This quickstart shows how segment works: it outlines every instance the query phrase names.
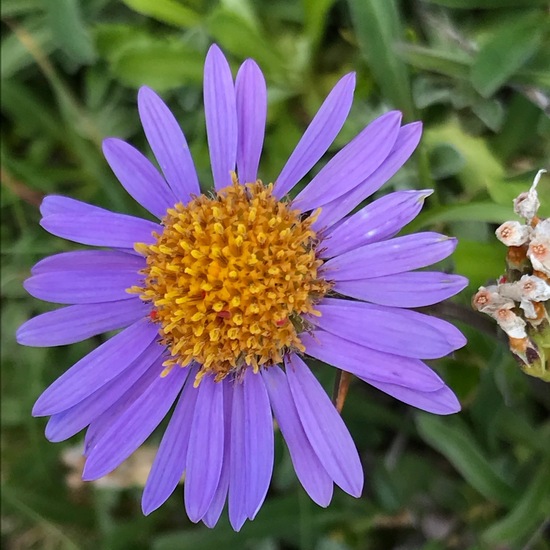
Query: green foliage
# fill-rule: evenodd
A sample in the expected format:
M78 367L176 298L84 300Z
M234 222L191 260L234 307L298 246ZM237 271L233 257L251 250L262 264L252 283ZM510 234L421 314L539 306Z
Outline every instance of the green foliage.
M396 2L392 0L385 1L375 0L350 0L349 4L357 38L361 51L368 61L368 66L381 90L382 94L398 108L402 110L407 118L412 118L414 113L411 99L407 65L397 56L394 46L403 37L403 32Z
M90 33L81 16L79 4L77 0L53 0L46 4L48 17L48 24L51 29L54 41L61 51L70 59L78 64L91 64L95 59L95 52ZM71 28L72 32L68 33L67 30Z
M481 48L476 56L471 69L471 80L475 89L484 97L490 97L524 65L540 48L543 30L540 24L540 14L533 12L520 17L498 29ZM513 48L508 48L508 44L513 44ZM505 50L508 55L502 55Z
M163 22L179 27L187 28L192 27L201 23L201 18L199 14L192 9L183 5L175 0L156 0L154 3L147 0L123 0L126 5L137 12Z
M385 0L210 0L47 0L2 0L3 28L0 73L2 88L1 163L2 295L2 545L7 548L208 549L213 548L349 550L406 549L545 550L550 506L550 393L548 385L525 376L516 366L494 326L470 310L470 294L505 271L505 247L494 238L495 226L513 217L511 199L528 188L536 171L550 159L550 29L546 0L424 0L410 3ZM115 134L148 152L136 109L136 90L145 83L161 92L185 130L204 190L211 186L202 104L202 67L207 47L215 40L227 53L234 70L247 57L254 57L264 70L269 88L268 129L260 172L265 181L275 177L330 88L346 71L357 71L357 92L352 114L330 152L336 152L378 114L390 108L402 109L406 122L421 118L425 134L418 152L380 193L395 189L435 188L422 213L406 230L438 230L459 238L459 248L446 268L470 277L470 287L439 312L460 323L469 340L467 348L432 364L460 397L464 412L449 418L422 414L358 382L353 382L343 414L363 458L367 480L363 497L357 501L336 489L333 503L325 511L311 502L297 483L288 453L278 437L274 477L268 498L257 518L235 535L224 517L215 530L191 524L184 516L180 489L160 510L144 518L139 506L140 490L129 483L123 488L78 483L66 461L68 450L83 438L53 445L43 438L44 420L30 418L33 402L48 384L102 340L98 338L71 346L51 349L19 347L12 336L19 324L50 307L27 296L21 285L33 264L45 255L75 248L70 243L54 238L40 229L38 206L45 193L63 194L127 213L144 214L117 183L101 155L101 140ZM543 215L550 216L550 176L543 177L539 187ZM329 389L333 380L333 370L321 366L315 371ZM158 445L159 433L148 443Z

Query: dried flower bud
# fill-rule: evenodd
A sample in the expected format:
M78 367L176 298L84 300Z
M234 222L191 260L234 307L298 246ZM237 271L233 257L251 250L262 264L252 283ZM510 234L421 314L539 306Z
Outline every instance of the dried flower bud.
M549 277L550 277L550 241L547 239L534 239L530 242L527 254L530 260L534 270Z
M520 246L528 242L531 232L531 228L516 221L507 221L498 228L495 233L498 239L507 246Z
M538 313L534 302L527 300L520 300L520 307L524 313L524 317L530 321L538 319Z
M497 284L486 287L481 287L473 298L472 304L474 308L494 318L502 330L508 335L510 351L514 354L522 370L529 375L550 382L550 362L546 358L550 351L550 317L548 306L550 299L550 219L539 219L538 214L539 202L536 188L541 176L546 170L540 170L537 175L529 192L520 194L514 202L514 211L527 220L527 225L514 221L506 221L496 231L496 237L508 247L506 255L506 273L498 279Z
M528 245L523 245L521 246L512 246L508 247L508 251L506 257L506 264L509 270L514 270L521 271L525 268L528 263L527 254Z
M532 238L539 239L543 239L550 240L550 219L543 219L538 222L534 228Z
M480 287L479 291L474 296L472 302L474 309L492 316L500 309L511 309L515 307L515 305L513 301L502 296L497 290L497 286L493 285L488 287Z
M497 310L494 317L501 328L510 338L519 339L527 338L527 334L525 329L526 325L526 322L509 309L502 308Z
M550 285L543 279L533 275L524 275L517 284L520 288L522 293L522 298L533 301L542 302L550 299Z
M514 212L525 219L530 223L535 217L540 206L536 189L542 175L547 170L539 170L529 191L525 193L521 193L514 201Z

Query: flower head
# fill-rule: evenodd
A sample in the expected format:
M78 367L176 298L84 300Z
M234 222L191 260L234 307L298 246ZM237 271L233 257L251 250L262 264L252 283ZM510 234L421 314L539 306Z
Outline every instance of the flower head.
M550 347L550 318L548 307L550 296L550 219L542 219L537 215L540 204L536 187L546 170L539 170L529 191L521 193L514 201L514 212L525 218L525 224L515 221L506 221L496 231L497 238L508 247L506 257L507 273L500 277L496 284L486 288L482 286L473 297L472 304L475 309L492 317L508 336L510 349L524 372L550 383L550 365L547 358Z
M175 404L144 490L142 503L145 514L155 510L171 495L185 471L184 500L189 519L215 525L227 500L231 524L236 530L258 513L269 487L273 465L273 415L286 442L299 480L316 504L328 506L335 483L353 497L362 494L363 474L359 455L343 421L303 358L313 357L353 374L405 403L442 415L459 411L458 399L422 360L445 356L465 343L463 336L448 322L411 310L447 299L465 287L464 277L418 270L447 257L455 249L455 240L430 232L394 237L419 211L429 191L398 191L380 198L352 215L347 215L386 182L410 156L420 139L420 123L401 126L401 115L394 111L375 120L341 151L290 201L288 194L329 148L347 118L353 98L354 74L344 76L331 91L277 178L265 186L257 177L266 119L266 86L261 71L251 59L242 63L235 82L223 53L214 45L206 57L204 84L206 122L215 193L203 195L184 135L169 109L151 89L141 88L137 100L143 128L161 171L130 145L116 138L104 141L105 158L128 193L161 221L155 222L112 212L67 198L51 195L42 202L42 226L52 234L103 249L61 253L38 262L24 286L35 297L69 306L32 318L17 331L20 343L35 346L66 345L113 329L123 329L74 365L43 393L33 408L35 416L50 416L45 436L59 442L86 428L84 479L96 479L113 470L142 444Z

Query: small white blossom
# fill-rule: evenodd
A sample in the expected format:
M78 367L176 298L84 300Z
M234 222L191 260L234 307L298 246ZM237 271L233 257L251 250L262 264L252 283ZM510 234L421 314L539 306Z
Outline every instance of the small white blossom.
M543 279L536 276L524 275L517 284L521 287L522 297L531 301L542 302L550 299L550 285Z
M530 320L536 320L538 316L537 313L535 306L533 302L528 300L521 300L520 303L520 307L524 313L525 318L529 319Z
M501 295L497 286L492 285L488 287L481 287L475 295L473 299L473 307L479 311L493 316L499 309L511 309L515 307L514 301Z
M538 184L543 173L546 173L546 170L542 169L537 174L529 191L525 193L521 193L514 201L514 209L515 213L524 218L529 222L536 216L540 204L536 190Z
M525 329L526 322L509 309L499 309L494 316L494 317L501 328L510 338L522 339L528 337Z
M516 221L506 221L496 230L495 234L500 241L507 246L520 246L528 242L531 232L531 228Z
M534 270L538 271L550 277L550 241L547 239L532 239L529 245L527 255L530 260Z
M539 221L539 222L534 228L532 238L534 239L545 240L550 243L550 218Z

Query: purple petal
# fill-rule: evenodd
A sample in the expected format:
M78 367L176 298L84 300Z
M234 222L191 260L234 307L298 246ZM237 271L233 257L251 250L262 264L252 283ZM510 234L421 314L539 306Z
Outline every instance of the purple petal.
M250 520L254 519L266 496L272 475L274 455L274 446L273 425L268 395L262 378L259 374L255 374L250 367L245 372L243 383L244 390L245 420L245 438L246 460L244 467L246 471L246 512Z
M192 196L200 194L199 181L186 139L178 123L170 110L159 96L150 88L143 86L138 93L138 107L141 120L147 139L170 187L178 202L185 204L190 200Z
M320 214L313 226L316 230L330 227L340 220L376 191L394 175L409 158L420 141L422 126L420 121L401 127L396 141L390 153L379 168L359 185L345 195L323 206Z
M180 481L186 466L186 459L193 417L199 389L194 388L193 383L198 367L191 367L186 383L180 396L171 419L165 432L149 474L142 497L142 511L146 516L162 505L170 496Z
M298 478L305 490L315 503L323 507L327 507L331 500L333 492L333 483L314 451L304 431L290 391L285 373L279 367L275 366L261 371L267 389L276 420L288 447L292 462Z
M351 373L366 381L374 380L378 382L395 384L423 391L434 391L442 387L444 383L439 376L420 360L382 352L362 346L331 333L317 329L313 335L305 333L299 336L306 349L306 354L343 370Z
M247 59L241 66L237 74L235 86L236 102L238 125L237 166L239 180L243 183L256 181L259 162L264 139L267 108L267 93L265 79L258 65L252 59Z
M127 293L127 289L138 284L142 277L134 270L126 271L118 270L110 271L103 269L93 270L87 271L77 271L44 273L27 278L23 284L28 293L37 298L50 302L66 304L89 304L103 302L109 302L135 298L132 294Z
M375 278L337 282L334 287L335 291L341 294L382 305L407 308L428 306L443 301L464 289L469 282L465 277L438 272L406 272Z
M55 195L49 195L44 198L40 206L40 210L42 217L61 214L66 215L98 213L110 212L105 209L74 199L67 197Z
M349 217L328 235L323 241L321 257L328 258L336 256L368 244L387 239L394 236L408 223L415 218L421 209L425 198L432 194L431 190L423 191L400 191L389 194L373 202L355 214Z
M214 376L208 375L203 377L199 385L197 401L193 418L187 455L187 468L184 492L184 500L187 514L191 521L197 522L204 516L211 504L220 479L223 460L224 442L223 393L223 384L214 382Z
M361 183L377 169L388 156L397 138L402 114L396 110L381 116L370 124L335 156L328 163L297 196L292 203L303 211L313 210L340 197Z
M239 531L247 518L246 507L247 492L246 479L246 470L248 466L246 451L245 399L243 385L241 381L235 381L233 388L233 393L231 417L230 473L228 502L229 518L231 525L235 531Z
M285 195L308 173L330 146L341 129L349 113L352 104L355 85L355 73L346 75L336 84L323 103L283 168L275 183L274 194L277 198L281 198Z
M235 91L231 70L225 57L217 45L211 45L206 57L204 72L204 104L208 142L215 188L219 190L232 184L231 172L235 170L238 136L237 115Z
M103 141L103 153L114 174L129 194L140 204L160 220L165 217L168 209L172 207L179 201L151 162L140 152L129 144L117 138L108 138Z
M105 342L79 361L48 387L38 399L33 408L32 416L49 416L63 411L78 403L114 378L131 364L149 345L158 334L156 326L146 320L140 320Z
M377 382L376 383L369 380L368 383L380 390L405 403L434 414L446 415L455 413L460 411L461 407L457 398L451 390L446 386L434 392L422 392L405 387Z
M418 312L405 309L398 309L399 312L403 319L405 324L410 323L410 324L423 323L430 326L434 330L439 332L453 350L459 349L465 345L467 341L463 334L453 325L446 321L433 316L434 315L428 315ZM384 309L383 306L373 306L371 307L376 307ZM389 309L394 310L394 308Z
M303 427L310 443L323 466L338 486L351 495L360 497L363 486L363 473L360 459L353 441L342 419L326 394L324 390L307 366L297 355L291 354L289 359L285 360L286 372L291 393Z
M213 528L218 521L223 509L228 493L230 474L230 457L231 435L231 417L232 405L233 381L227 378L222 381L224 397L224 452L222 469L219 482L211 504L208 510L201 520L209 527Z
M316 308L322 313L320 317L311 318L312 322L326 331L363 346L376 350L406 357L428 359L443 357L456 349L455 342L450 341L446 333L433 326L428 316L402 309L375 305L366 303L335 299L324 299Z
M95 335L125 327L146 316L151 306L143 303L137 296L133 299L106 303L75 305L44 313L25 322L17 331L17 342L23 345L37 347L44 347L64 345L80 341Z
M131 365L113 380L90 395L79 403L68 409L51 417L46 427L46 438L53 442L63 441L71 437L83 429L118 401L127 390L132 387L160 356L164 349L154 341Z
M155 360L136 382L131 386L107 409L92 421L87 429L84 444L84 456L86 456L95 448L97 443L110 428L114 418L118 418L124 414L148 389L153 382L160 376L164 368L163 363L167 357L161 355L159 359ZM162 355L165 351L165 347L157 343Z
M82 479L86 481L97 479L111 472L135 451L149 436L167 414L180 391L189 373L189 369L176 366L164 377L159 374L140 397L120 416L113 419L110 427L89 451L83 473Z
M437 233L429 232L422 232L390 239L386 241L371 243L345 253L326 262L323 266L323 270L327 278L337 281L365 279L400 273L428 266L442 260L452 254L457 244L457 240Z
M111 250L80 250L78 251L61 253L46 257L33 266L30 273L37 275L45 273L71 271L88 271L105 270L109 271L116 270L136 272L146 267L146 262L144 258L132 254Z
M70 214L54 214L43 218L40 223L45 230L52 234L81 244L119 248L133 249L135 243L142 243L151 244L155 242L154 232L162 234L162 227L154 222L131 216L104 211L99 213L93 212L86 212Z

